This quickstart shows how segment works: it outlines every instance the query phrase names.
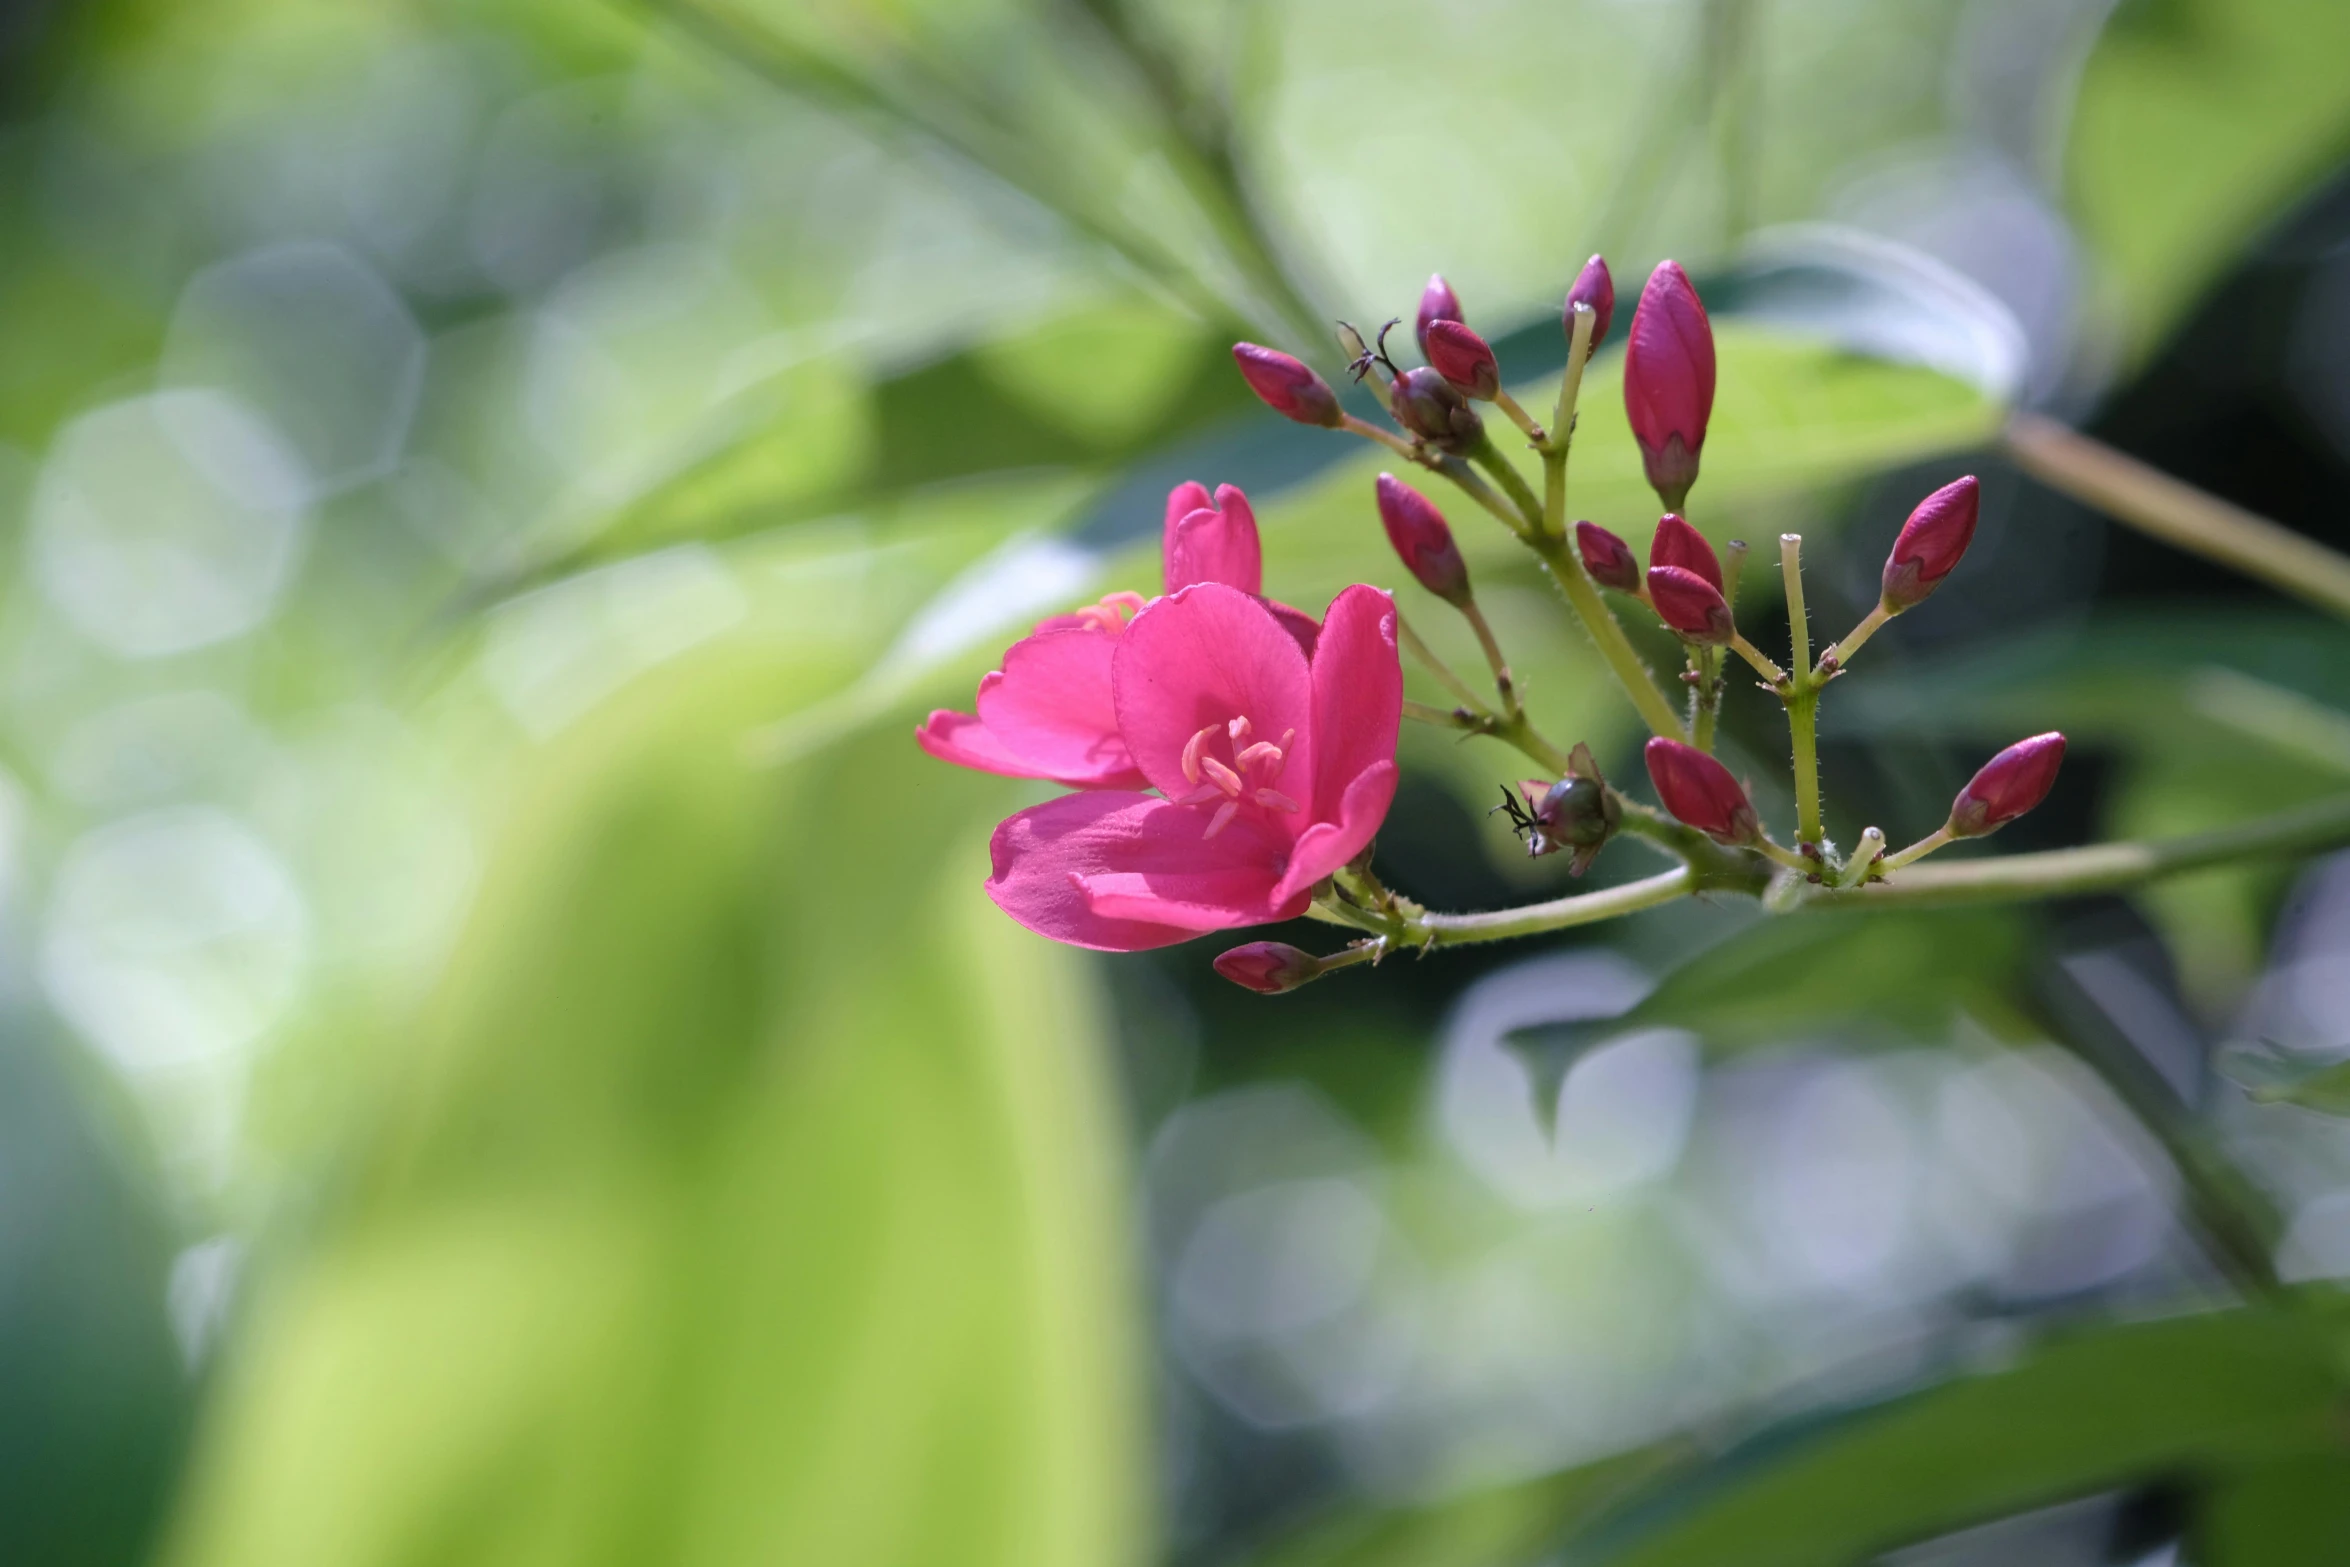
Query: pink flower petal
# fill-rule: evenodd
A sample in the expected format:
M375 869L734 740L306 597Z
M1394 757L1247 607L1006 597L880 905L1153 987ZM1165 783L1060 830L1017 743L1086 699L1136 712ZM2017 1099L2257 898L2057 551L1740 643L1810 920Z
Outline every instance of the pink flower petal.
M1243 492L1228 484L1217 489L1214 506L1197 509L1174 521L1165 535L1164 563L1166 592L1172 593L1199 582L1218 582L1250 594L1259 594L1262 584L1261 545L1253 512Z
M1304 612L1276 601L1265 599L1264 604L1310 661L1314 653L1320 630L1320 623Z
M1332 820L1318 821L1298 837L1283 877L1273 893L1274 901L1309 897L1313 885L1350 861L1372 842L1391 806L1399 775L1393 760L1373 765L1350 780Z
M1063 796L1001 822L990 845L993 872L986 888L992 900L1025 927L1048 938L1099 950L1132 951L1172 944L1203 931L1284 918L1303 911L1302 897L1277 904L1272 896L1288 843L1245 820L1236 820L1213 840L1203 836L1209 812L1136 793L1101 791Z
M1321 630L1312 664L1314 761L1312 796L1307 802L1310 821L1335 821L1355 779L1380 763L1394 764L1401 719L1402 683L1394 605L1386 591L1358 584L1346 589L1332 603Z
M1006 652L1002 670L982 681L976 705L979 717L1004 751L1021 760L1025 775L1054 779L1079 787L1137 788L1142 780L1119 733L1112 701L1112 659L1121 636L1088 627L1056 629L1021 640Z
M1178 525L1193 512L1213 508L1214 503L1206 487L1197 481L1184 481L1171 489L1166 499L1162 535L1162 562L1172 559Z
M1151 603L1117 639L1112 686L1117 722L1134 761L1151 784L1170 797L1180 797L1194 787L1181 766L1185 746L1201 729L1248 718L1254 739L1278 743L1286 731L1295 730L1283 779L1313 779L1311 752L1312 692L1310 668L1296 641L1261 600L1229 586L1203 582Z

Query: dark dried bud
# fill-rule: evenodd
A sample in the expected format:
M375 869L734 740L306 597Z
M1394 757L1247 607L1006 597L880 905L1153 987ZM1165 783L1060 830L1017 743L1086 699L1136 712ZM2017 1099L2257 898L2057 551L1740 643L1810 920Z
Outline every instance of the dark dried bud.
M1490 347L1480 335L1459 321L1440 321L1432 323L1426 335L1428 362L1454 386L1473 399L1492 400L1499 388L1498 363Z
M1573 336L1575 305L1589 305L1595 314L1588 352L1595 354L1608 335L1614 303L1612 277L1602 256L1594 254L1585 265L1567 294L1562 313L1563 327L1571 345Z
M1661 803L1672 816L1724 844L1739 845L1756 843L1761 835L1759 819L1744 788L1720 761L1692 746L1662 736L1649 740L1644 753L1648 771Z
M1735 635L1734 619L1722 592L1696 573L1678 566L1652 567L1647 577L1650 599L1660 620L1687 641L1706 646L1727 645Z
M2065 754L2066 740L2060 732L2048 732L2017 742L1998 753L1978 771L1954 801L1946 827L1954 837L1965 838L1986 835L2039 805L2051 790Z
M1429 329L1437 321L1461 322L1465 319L1458 297L1440 273L1431 276L1421 298L1416 321L1416 337L1424 357L1429 354Z
M1433 368L1421 367L1399 373L1390 391L1390 409L1399 424L1411 433L1450 453L1474 447L1483 435L1483 424L1462 393Z
M1343 415L1335 393L1313 370L1295 357L1263 346L1244 342L1234 345L1233 356L1248 386L1271 408L1291 420L1308 425L1335 428L1342 424Z
M1955 567L1972 540L1979 514L1979 483L1971 474L1937 490L1920 502L1905 523L1889 555L1882 577L1882 605L1888 613L1898 614L1924 600Z
M1570 874L1580 877L1621 824L1621 810L1585 744L1578 743L1569 759L1569 774L1553 782L1538 779L1521 782L1522 804L1503 792L1515 828L1527 844L1529 855L1537 857L1563 850L1571 851Z
M1466 566L1442 512L1422 494L1389 474L1382 473L1375 484L1378 509L1389 540L1405 567L1425 590L1457 606L1467 602L1471 593Z
M1641 571L1636 558L1622 538L1588 520L1576 523L1577 544L1585 568L1597 583L1621 592L1638 594L1641 583Z

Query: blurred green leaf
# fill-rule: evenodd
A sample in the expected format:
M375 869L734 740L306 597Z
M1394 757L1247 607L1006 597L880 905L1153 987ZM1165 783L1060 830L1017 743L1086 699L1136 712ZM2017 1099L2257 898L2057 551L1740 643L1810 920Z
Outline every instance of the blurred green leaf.
M360 1168L257 1303L252 1335L218 1406L170 1561L200 1563L734 1562L1096 1564L1134 1560L1142 1548L1138 1403L1115 1141L1093 1000L1071 955L1017 930L979 895L986 827L1017 791L939 769L912 748L900 713L767 772L746 764L746 733L839 687L862 663L854 644L743 635L645 678L536 758L512 794L487 882L449 977L394 1061Z
M2333 1451L2341 1395L2338 1322L2294 1309L2260 1308L2084 1331L2039 1347L2012 1368L1962 1377L1921 1392L1842 1414L1798 1417L1636 1497L1568 1545L1560 1559L1576 1567L1697 1567L1735 1561L1743 1567L1836 1567L1970 1524L2127 1483L2193 1470Z
M2133 348L2143 353L2209 285L2250 234L2267 224L2335 164L2350 138L2350 96L2342 92L2340 62L2350 56L2350 10L2331 0L2127 0L2109 21L2084 71L2073 108L2066 172L2074 212L2122 305L2124 327Z
M2350 1463L2336 1455L2262 1465L2219 1481L2200 1511L2190 1544L2194 1561L2214 1567L2295 1567L2332 1559L2350 1539Z
M2234 1044L2221 1050L2215 1063L2220 1073L2241 1087L2252 1100L2262 1103L2288 1103L2329 1115L2350 1117L2350 1065L2337 1056L2312 1056L2267 1042Z

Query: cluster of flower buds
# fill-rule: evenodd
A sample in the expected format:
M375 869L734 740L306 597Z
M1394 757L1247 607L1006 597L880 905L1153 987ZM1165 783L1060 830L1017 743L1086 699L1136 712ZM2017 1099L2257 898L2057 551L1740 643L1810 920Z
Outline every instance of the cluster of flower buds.
M1724 592L1724 578L1719 559L1709 542L1677 512L1663 515L1652 539L1646 584L1650 601L1661 620L1685 641L1702 646L1726 645L1736 633L1733 617Z

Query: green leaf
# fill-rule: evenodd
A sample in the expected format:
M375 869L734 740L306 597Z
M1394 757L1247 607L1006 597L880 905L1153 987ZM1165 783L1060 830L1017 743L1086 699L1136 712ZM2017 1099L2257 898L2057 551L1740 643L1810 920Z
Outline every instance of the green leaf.
M2295 1567L2332 1559L2350 1537L2350 1463L2337 1455L2262 1465L2225 1478L2215 1486L2199 1512L2191 1540L2192 1560L2213 1567Z
M2296 1309L2257 1308L2088 1331L2041 1346L2011 1368L1971 1375L1876 1405L1773 1427L1641 1495L1568 1542L1561 1559L1576 1567L1711 1567L1838 1567L1958 1528L2072 1497L2179 1472L2332 1452L2340 1397L2339 1324Z
M2350 1116L2350 1064L2337 1056L2313 1056L2265 1041L2256 1044L2240 1043L2226 1047L2217 1055L2216 1068L2257 1103L2291 1103L2327 1115Z
M2350 96L2342 92L2340 62L2350 56L2350 10L2331 0L2130 0L2110 20L2083 73L2072 109L2067 169L2072 206L2122 308L2124 329L2141 354L2198 298L2244 243L2335 166L2350 138Z
M1140 1555L1141 1418L1119 1161L1096 1010L1074 955L1021 932L980 897L987 829L1019 790L936 767L911 746L900 710L766 772L745 762L745 734L840 689L868 657L853 637L815 639L806 616L732 637L641 679L532 759L509 795L487 880L448 979L387 1061L348 1182L260 1294L167 1560L186 1566L534 1562L1116 1564ZM836 567L799 576L853 632L856 580Z

